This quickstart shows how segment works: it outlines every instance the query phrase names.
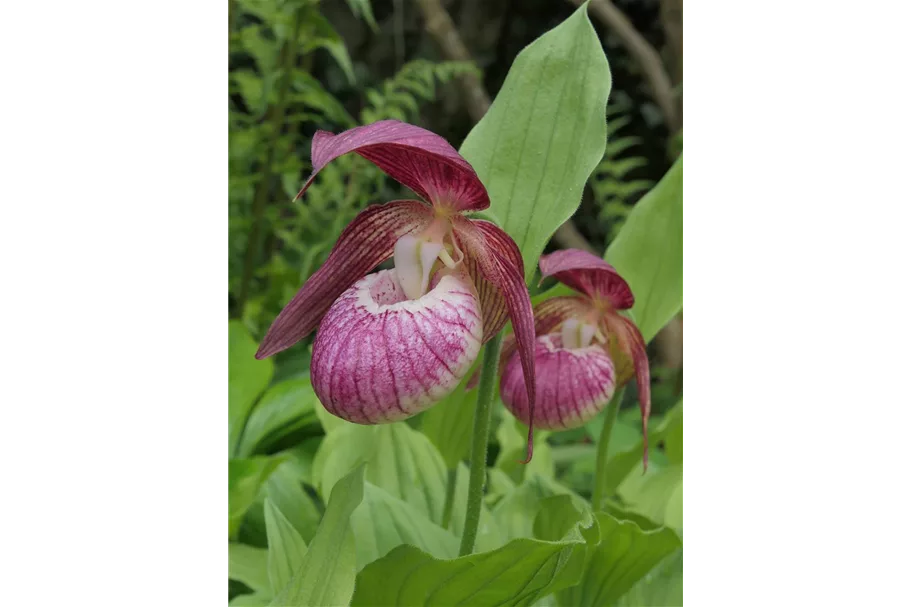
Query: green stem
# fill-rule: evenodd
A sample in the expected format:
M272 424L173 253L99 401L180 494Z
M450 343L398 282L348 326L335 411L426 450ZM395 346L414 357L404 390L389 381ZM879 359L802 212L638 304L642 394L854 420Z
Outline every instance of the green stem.
M595 480L592 499L592 506L594 511L599 511L605 497L607 476L606 475L607 458L611 432L616 419L625 389L619 389L608 404L605 414L604 422L598 442L595 473Z
M490 340L484 348L474 421L470 460L470 472L465 521L459 555L464 556L473 552L478 529L484 485L486 478L486 462L491 413L499 361L499 355L503 337L502 332Z
M453 507L456 484L457 476L457 470L454 468L448 470L447 485L444 509L442 522L442 526L444 529L448 529L451 519Z

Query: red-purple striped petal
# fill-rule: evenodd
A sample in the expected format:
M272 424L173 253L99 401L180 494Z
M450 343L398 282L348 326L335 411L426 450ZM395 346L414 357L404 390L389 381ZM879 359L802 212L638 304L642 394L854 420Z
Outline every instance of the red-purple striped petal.
M608 313L604 319L609 336L616 339L616 348L619 352L613 351L613 357L618 373L618 385L625 383L632 375L629 370L629 360L636 378L641 416L644 445L643 464L647 468L648 458L648 445L647 428L651 407L650 374L646 344L640 331L630 319L615 313Z
M597 345L573 349L565 348L559 334L538 336L535 343L537 409L533 424L535 428L555 430L562 430L580 427L597 415L607 405L616 387L614 365L609 355ZM524 423L529 424L529 410L520 361L514 355L506 364L500 383L501 398L509 411Z
M396 201L380 205L371 205L357 215L342 233L332 250L325 264L314 273L275 319L260 346L255 358L265 358L292 346L316 328L324 314L341 293L379 264L392 256L396 240L406 234L425 228L432 220L432 211L426 204L418 201Z
M320 324L314 344L310 370L314 389L321 402L331 414L355 423L370 424L393 422L408 418L430 407L455 389L478 355L481 345L482 323L478 303L469 280L452 274L442 276L428 293L415 300L408 299L401 287L393 269L365 276L334 302Z
M467 270L473 281L478 294L484 320L484 330L483 343L487 342L501 331L509 319L509 315L504 296L500 289L485 276L476 260L466 257L465 262Z
M471 165L442 137L417 126L393 120L385 120L345 131L337 135L324 131L318 131L313 138L311 149L313 172L299 193L298 198L308 189L318 172L332 160L350 152L355 152L372 162L394 179L413 190L427 201L459 211L480 210L488 208L490 203L486 190Z
M495 286L502 296L502 300L480 298L484 319L499 317L498 310L486 306L506 306L518 344L518 350L523 369L531 420L535 412L534 321L530 298L524 279L524 267L518 247L508 234L491 222L480 220L472 220L459 216L452 217L454 231L465 250L465 254L476 264L484 278ZM526 463L532 458L533 440L532 430L529 426Z
M540 257L539 266L543 276L554 276L558 280L576 290L586 294L593 299L604 298L616 309L630 309L634 303L634 296L628 284L613 267L602 259L586 251L575 249L565 249Z

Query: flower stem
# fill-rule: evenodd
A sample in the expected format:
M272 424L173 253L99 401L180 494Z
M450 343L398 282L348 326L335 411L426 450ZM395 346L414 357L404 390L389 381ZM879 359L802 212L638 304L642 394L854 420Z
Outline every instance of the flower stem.
M604 422L598 442L594 486L592 498L592 507L595 512L599 511L605 497L607 476L606 471L608 450L611 432L616 419L625 389L619 389L608 404L605 414Z
M486 476L486 462L491 413L500 352L503 336L501 332L490 340L484 348L474 421L470 460L470 472L465 521L459 555L464 556L472 553L477 535L481 509L481 504Z
M448 529L451 519L453 507L456 484L457 476L457 468L453 468L448 470L447 484L445 501L442 522L442 526L444 529Z

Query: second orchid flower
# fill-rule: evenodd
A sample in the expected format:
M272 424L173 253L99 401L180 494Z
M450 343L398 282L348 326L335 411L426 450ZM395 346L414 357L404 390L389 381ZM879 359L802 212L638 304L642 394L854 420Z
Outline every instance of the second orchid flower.
M552 276L579 293L575 295L551 297L534 307L536 340L535 359L538 402L537 413L533 416L525 392L520 389L525 378L516 353L515 339L506 339L502 354L501 398L508 409L522 421L535 427L556 430L580 427L603 410L618 388L635 375L638 389L644 445L643 462L647 465L647 424L651 406L650 376L645 342L639 330L631 320L618 312L633 307L634 297L628 284L613 267L600 258L584 251L571 249L541 256L540 267L543 277Z

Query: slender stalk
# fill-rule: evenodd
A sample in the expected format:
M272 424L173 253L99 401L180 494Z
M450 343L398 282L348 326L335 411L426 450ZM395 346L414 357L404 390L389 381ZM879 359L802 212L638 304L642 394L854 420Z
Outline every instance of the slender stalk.
M451 519L453 507L457 476L457 469L453 468L448 470L447 485L444 509L442 522L442 526L444 529L448 529Z
M625 389L619 389L607 406L604 422L598 442L594 486L592 500L592 506L595 511L599 511L605 497L607 476L606 475L607 458L611 432L616 419Z
M484 485L486 478L486 463L490 421L499 357L503 337L502 332L487 343L484 349L474 422L470 459L470 472L465 521L459 555L464 556L473 552L478 529Z

